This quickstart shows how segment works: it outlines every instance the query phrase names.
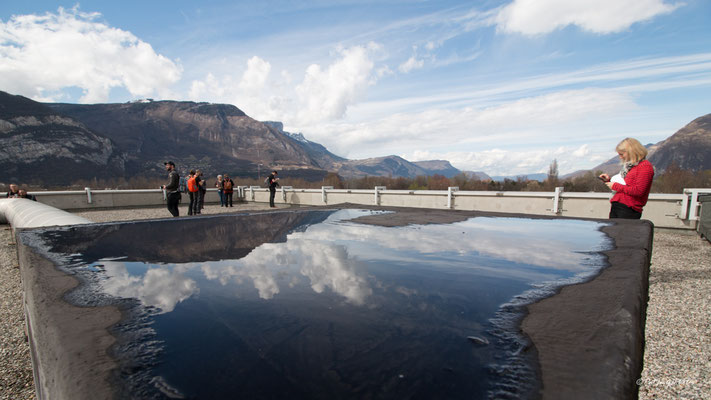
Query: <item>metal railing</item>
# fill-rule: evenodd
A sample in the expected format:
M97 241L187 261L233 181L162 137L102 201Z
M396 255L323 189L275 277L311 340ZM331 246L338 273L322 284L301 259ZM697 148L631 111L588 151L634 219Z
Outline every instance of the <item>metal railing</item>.
M281 203L296 205L323 205L345 203L376 205L487 211L594 218L606 218L611 194L590 192L565 192L561 186L553 192L525 192L463 191L456 187L450 187L446 190L389 190L383 186L377 186L372 189L335 189L330 186L324 186L319 189L299 189L284 185L280 190ZM63 210L101 208L159 206L166 203L166 193L163 189L101 190L86 188L82 191L30 191L39 201ZM678 194L650 194L648 203L642 217L651 220L657 226L694 229L699 218L698 195L711 193L710 188L689 188ZM269 189L258 186L235 186L235 195L237 200L252 202L268 202ZM218 202L217 189L207 189L206 204Z

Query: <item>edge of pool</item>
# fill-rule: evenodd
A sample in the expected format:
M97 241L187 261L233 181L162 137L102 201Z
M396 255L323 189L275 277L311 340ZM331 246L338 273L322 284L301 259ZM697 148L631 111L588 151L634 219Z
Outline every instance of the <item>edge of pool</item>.
M542 385L539 396L546 399L566 398L587 399L636 399L638 391L636 381L642 370L649 267L652 248L653 226L650 221L594 220L611 224L602 229L614 242L615 248L604 252L610 265L589 281L563 287L557 294L526 306L527 313L521 321L521 332L531 340L532 346L527 351L538 356ZM33 358L41 353L42 363L34 362L38 399L54 397L61 393L66 398L110 398L109 373L117 366L107 351L115 340L107 330L120 319L120 312L116 307L83 308L70 305L62 299L62 295L79 283L76 279L56 269L52 262L28 249L25 244L18 240L18 253L25 292L25 304ZM351 208L393 211L393 214L383 214L357 218L355 222L384 226L401 226L410 224L451 223L474 217L495 217L546 219L582 219L529 215L446 210L418 209L341 204L333 207L314 207L310 209L336 209ZM84 346L79 348L74 341L74 337L85 337ZM93 371L89 376L79 371ZM39 338L34 332L42 332Z
M358 218L358 222L387 226L400 226L412 223L450 223L473 217L495 217L546 219L575 219L610 223L601 230L614 241L614 248L603 252L609 264L601 272L585 282L564 286L554 295L525 306L526 313L520 324L521 333L532 342L532 348L524 351L537 355L542 380L539 395L544 399L638 399L637 381L643 369L644 333L649 284L649 270L651 258L654 225L648 220L607 220L519 214L490 213L466 211L409 209L381 207L366 207L396 212L384 220L378 215Z
M643 368L644 332L649 284L649 270L652 248L653 224L645 220L619 220L601 230L615 241L615 248L604 252L610 265L590 281L563 287L558 294L527 306L528 314L522 322L521 329L532 341L538 352L543 384L541 394L544 399L634 399L638 398L638 386L636 382Z

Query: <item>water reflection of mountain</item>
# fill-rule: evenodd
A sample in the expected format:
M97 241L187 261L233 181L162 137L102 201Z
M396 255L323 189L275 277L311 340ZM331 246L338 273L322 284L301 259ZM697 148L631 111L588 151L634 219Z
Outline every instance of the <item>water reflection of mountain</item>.
M334 212L334 210L304 212L276 212L259 214L225 215L210 217L157 221L139 221L127 223L77 226L63 231L45 232L45 236L54 253L81 254L83 259L91 261L109 258L127 257L127 260L154 263L183 263L242 258L263 243L286 241L286 235L293 231L303 230L307 226L321 222Z

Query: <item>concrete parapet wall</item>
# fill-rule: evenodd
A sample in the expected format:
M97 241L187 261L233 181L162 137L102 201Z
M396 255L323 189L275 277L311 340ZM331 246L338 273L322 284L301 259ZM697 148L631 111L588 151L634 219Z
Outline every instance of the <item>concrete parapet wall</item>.
M607 219L610 207L610 193L521 192L459 191L455 188L448 190L387 190L381 187L372 190L334 189L327 187L320 189L297 189L287 187L276 190L275 204L314 206L349 203L353 204L440 209L466 210L488 212L562 216L566 217ZM161 189L129 190L88 190L82 191L46 192L32 192L40 202L64 210L103 208L160 206L165 204L165 196ZM643 218L652 221L656 227L684 229L696 229L696 212L690 211L696 204L692 195L686 191L682 194L651 194L643 213ZM259 202L269 202L269 189L261 187L241 187L235 188L234 201ZM216 189L208 189L205 199L206 204L218 203L219 199ZM187 194L182 201L187 202Z

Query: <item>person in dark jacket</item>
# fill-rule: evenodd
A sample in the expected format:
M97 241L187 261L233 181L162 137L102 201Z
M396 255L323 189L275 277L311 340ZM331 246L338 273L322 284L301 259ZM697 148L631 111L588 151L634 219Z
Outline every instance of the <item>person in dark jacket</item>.
M225 207L233 207L233 199L234 183L232 179L230 178L228 174L224 174L224 177L221 184L224 192L225 200L224 198Z
M9 187L10 190L8 191L6 196L7 198L11 198L18 197L19 193L19 186L16 184L10 184Z
M278 172L274 170L270 175L267 180L268 180L268 182L270 193L270 207L275 208L274 200L275 198L276 188L280 186L278 182L279 178L277 176Z
M179 191L180 177L178 173L175 169L175 164L171 161L164 162L164 164L168 173L169 183L161 187L166 191L167 203L167 210L175 217L179 217L179 212L178 205L181 199L181 195Z
M199 168L196 172L196 182L198 186L198 193L196 209L196 214L201 214L201 211L204 207L204 199L206 192L206 182L203 177L203 173Z
M20 189L18 193L18 198L25 198L29 200L36 201L37 201L35 196L27 193L26 190L22 189Z

